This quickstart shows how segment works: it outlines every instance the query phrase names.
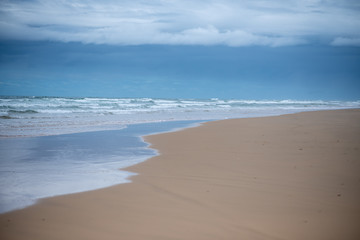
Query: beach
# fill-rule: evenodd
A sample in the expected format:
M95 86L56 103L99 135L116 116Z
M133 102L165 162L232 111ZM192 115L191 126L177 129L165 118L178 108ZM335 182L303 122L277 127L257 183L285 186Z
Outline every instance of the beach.
M43 199L37 204L21 210L14 211L0 215L0 239L157 239L355 239L360 239L360 109L328 111L308 112L269 117L234 119L207 122L198 127L143 137L160 154L144 162L124 169L139 174L130 178L132 182L98 190Z

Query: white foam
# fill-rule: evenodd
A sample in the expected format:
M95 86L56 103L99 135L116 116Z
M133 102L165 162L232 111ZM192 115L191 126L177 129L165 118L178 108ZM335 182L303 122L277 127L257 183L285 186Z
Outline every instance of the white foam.
M166 122L141 125L133 125L120 131L106 131L45 137L27 138L14 138L0 139L0 154L3 158L0 162L0 213L22 208L34 204L38 199L60 195L88 191L111 186L117 184L129 182L129 177L135 173L117 170L139 163L156 154L155 150L147 148L148 144L144 142L141 136L166 131L172 131L186 127L194 126L195 122Z
M0 127L1 135L9 135L14 136L23 135L30 136L56 134L86 131L94 127L113 129L113 124L118 124L122 125L127 124L158 121L181 120L191 120L218 119L247 117L250 115L262 116L295 112L330 109L353 108L360 108L360 101L327 101L319 100L315 101L279 100L246 100L236 99L228 100L215 98L198 100L196 99L163 99L141 98L82 98L16 97L14 98L0 98L0 113L2 117L0 120ZM47 127L55 124L60 128L56 133L51 129Z

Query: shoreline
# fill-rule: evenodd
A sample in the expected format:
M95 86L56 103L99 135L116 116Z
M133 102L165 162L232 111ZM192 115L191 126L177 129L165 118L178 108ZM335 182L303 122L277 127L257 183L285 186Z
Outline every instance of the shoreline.
M129 179L133 182L122 184L103 189L45 199L28 208L0 215L1 229L0 233L3 239L47 239L51 238L66 239L169 239L238 239L242 237L246 239L357 239L360 235L357 224L360 219L360 181L358 160L360 144L360 109L300 113L270 117L234 119L207 122L198 127L184 129L179 131L142 137L160 154L139 164L121 170L139 173Z
M149 159L157 155L156 150L148 148L148 145L141 136L169 132L180 129L195 126L198 121L173 121L171 122L138 124L134 124L120 130L111 130L26 138L0 139L0 155L4 156L0 164L0 213L4 213L25 208L35 204L40 200L45 198L91 191L129 182L129 177L135 174L122 169Z

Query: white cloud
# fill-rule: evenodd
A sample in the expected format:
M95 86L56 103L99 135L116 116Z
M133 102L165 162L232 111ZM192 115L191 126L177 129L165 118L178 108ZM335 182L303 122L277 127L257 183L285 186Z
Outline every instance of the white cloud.
M245 46L251 45L278 46L305 44L309 38L319 37L323 39L335 39L332 45L337 45L341 36L349 36L356 39L360 27L360 5L356 1L314 0L275 0L271 1L263 0L245 0L241 1L229 0L205 0L199 1L181 0L155 0L151 1L133 0L124 0L120 1L110 0L99 1L91 0L70 0L54 1L50 0L14 1L0 1L0 38L5 39L76 41L87 43L97 43L131 45L142 44L183 44Z
M350 38L338 37L333 40L331 44L334 46L360 46L360 38Z

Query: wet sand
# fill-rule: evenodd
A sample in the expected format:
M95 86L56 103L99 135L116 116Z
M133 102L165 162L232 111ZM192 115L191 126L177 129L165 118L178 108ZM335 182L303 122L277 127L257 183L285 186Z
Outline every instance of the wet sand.
M331 111L310 112L273 117L226 120L205 123L201 126L176 132L155 135L144 137L161 155L127 169L140 175L131 178L133 182L99 190L45 199L38 204L24 209L0 215L0 239L9 239L195 239L360 239L360 110L339 110Z

